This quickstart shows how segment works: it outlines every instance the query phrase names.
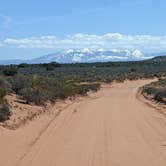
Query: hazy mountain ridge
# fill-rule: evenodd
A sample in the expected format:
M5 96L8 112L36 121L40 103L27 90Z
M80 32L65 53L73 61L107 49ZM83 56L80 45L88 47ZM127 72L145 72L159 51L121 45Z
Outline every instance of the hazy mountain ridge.
M166 55L164 56L160 56L152 58L152 61L157 62L166 62Z
M128 61L143 60L150 59L156 56L154 55L156 54L147 55L145 56L140 50L136 50L132 51L126 50L118 51L120 50L113 50L109 51L101 49L97 50L82 49L78 50L68 49L70 50L66 50L60 51L55 53L42 56L41 57L30 60L4 60L0 61L0 64L4 64L6 65L11 64L28 63L32 64L37 63L48 63L54 61L58 62L59 63L77 63L82 62L80 63L87 62L99 62L118 61ZM166 59L165 57L161 56L160 55L162 55L162 53L160 53L157 59L161 61L161 60ZM152 60L156 60L156 58L155 58Z

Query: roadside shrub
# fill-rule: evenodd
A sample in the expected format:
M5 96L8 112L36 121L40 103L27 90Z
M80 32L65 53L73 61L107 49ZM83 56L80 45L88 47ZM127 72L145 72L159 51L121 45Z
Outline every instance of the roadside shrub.
M165 103L166 105L166 89L162 90L162 91L157 93L154 97L155 100L159 102Z
M34 103L37 105L43 105L46 99L45 96L46 95L42 92L44 91L40 91L37 89L29 88L25 88L21 90L20 90L19 94L21 95L24 100L26 100L27 104Z
M19 91L25 88L31 87L32 83L30 77L21 75L16 75L18 76L15 76L11 78L8 79L8 80L10 83L12 87L12 90L17 94L19 94Z
M5 120L9 119L10 115L10 111L8 106L5 100L4 101L4 97L6 94L6 90L4 88L0 87L0 122L4 122Z
M9 109L9 108L6 103L1 103L0 106L0 122L4 122L4 121L8 120L11 114L10 110Z
M6 94L6 90L2 88L0 88L0 99L2 99Z
M0 88L5 90L6 92L10 92L11 90L11 84L4 78L6 77L0 77Z
M151 95L155 101L156 100L158 102L160 102L166 104L166 79L159 79L158 81L154 82L151 83L151 84L144 86L143 91L143 93L146 93L147 95Z
M144 92L148 94L148 95L152 95L157 93L159 90L156 88L148 86L145 86L144 88Z
M50 101L54 101L57 99L64 99L71 96L80 95L84 95L89 91L96 91L99 89L100 85L100 84L81 85L76 85L73 83L68 83L64 81L58 81L57 79L50 77L33 76L29 78L29 80L30 84L25 86L19 86L19 91L17 90L16 92L20 95L21 95L24 100L26 100L27 103L34 103L38 105L42 105L43 104L47 101L50 100Z
M84 95L85 94L90 91L92 91L97 92L95 91L99 90L100 86L100 84L90 84L88 85L83 85L78 87L78 94Z

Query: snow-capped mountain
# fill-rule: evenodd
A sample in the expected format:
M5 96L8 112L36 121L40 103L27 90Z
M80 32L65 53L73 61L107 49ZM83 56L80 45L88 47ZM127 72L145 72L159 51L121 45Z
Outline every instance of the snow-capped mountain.
M144 53L137 49L132 51L126 50L115 50L117 49L111 50L103 50L105 49L92 50L85 48L83 49L76 49L62 50L52 54L45 55L35 59L29 60L18 60L0 61L0 64L11 64L28 63L32 64L37 63L47 63L55 61L55 62L62 63L70 63L89 62L98 62L117 61L129 61L138 60L149 59L153 57L152 54L147 55L144 55Z
M68 63L87 62L97 62L116 61L123 61L140 60L149 58L151 57L145 57L143 53L139 50L130 51L128 50L119 51L117 50L113 50L109 51L101 49L97 50L83 49L78 50L68 49L70 50L60 51L56 53L47 55L37 58L32 61L35 63L46 63L54 61L61 63Z

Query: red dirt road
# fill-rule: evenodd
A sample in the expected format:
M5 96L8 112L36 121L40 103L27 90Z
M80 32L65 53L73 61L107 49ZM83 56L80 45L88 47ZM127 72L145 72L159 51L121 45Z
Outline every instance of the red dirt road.
M65 109L55 118L45 117L35 121L30 124L15 131L9 131L5 129L0 129L0 166L166 166L166 117L137 99L136 96L138 88L150 82L150 80L139 80L137 81L127 81L124 83L116 83L111 86L113 87L105 87L94 95L86 98L80 102L76 102ZM51 122L47 125L45 124L49 121Z

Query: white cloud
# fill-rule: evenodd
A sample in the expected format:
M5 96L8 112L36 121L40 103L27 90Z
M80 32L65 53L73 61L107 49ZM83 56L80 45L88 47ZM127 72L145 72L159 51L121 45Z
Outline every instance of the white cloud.
M128 50L132 51L137 50L132 55L137 57L142 56L143 52L159 52L166 51L166 36L162 36L140 35L127 35L116 33L110 33L102 35L98 35L80 34L81 33L73 35L69 35L63 38L59 38L55 36L43 36L39 37L23 38L17 39L13 38L9 38L2 41L0 41L1 45L9 46L10 47L23 48L27 48L48 49L82 49L86 48L85 51L94 50L98 50L102 49L107 50L116 50L117 52L120 50Z

